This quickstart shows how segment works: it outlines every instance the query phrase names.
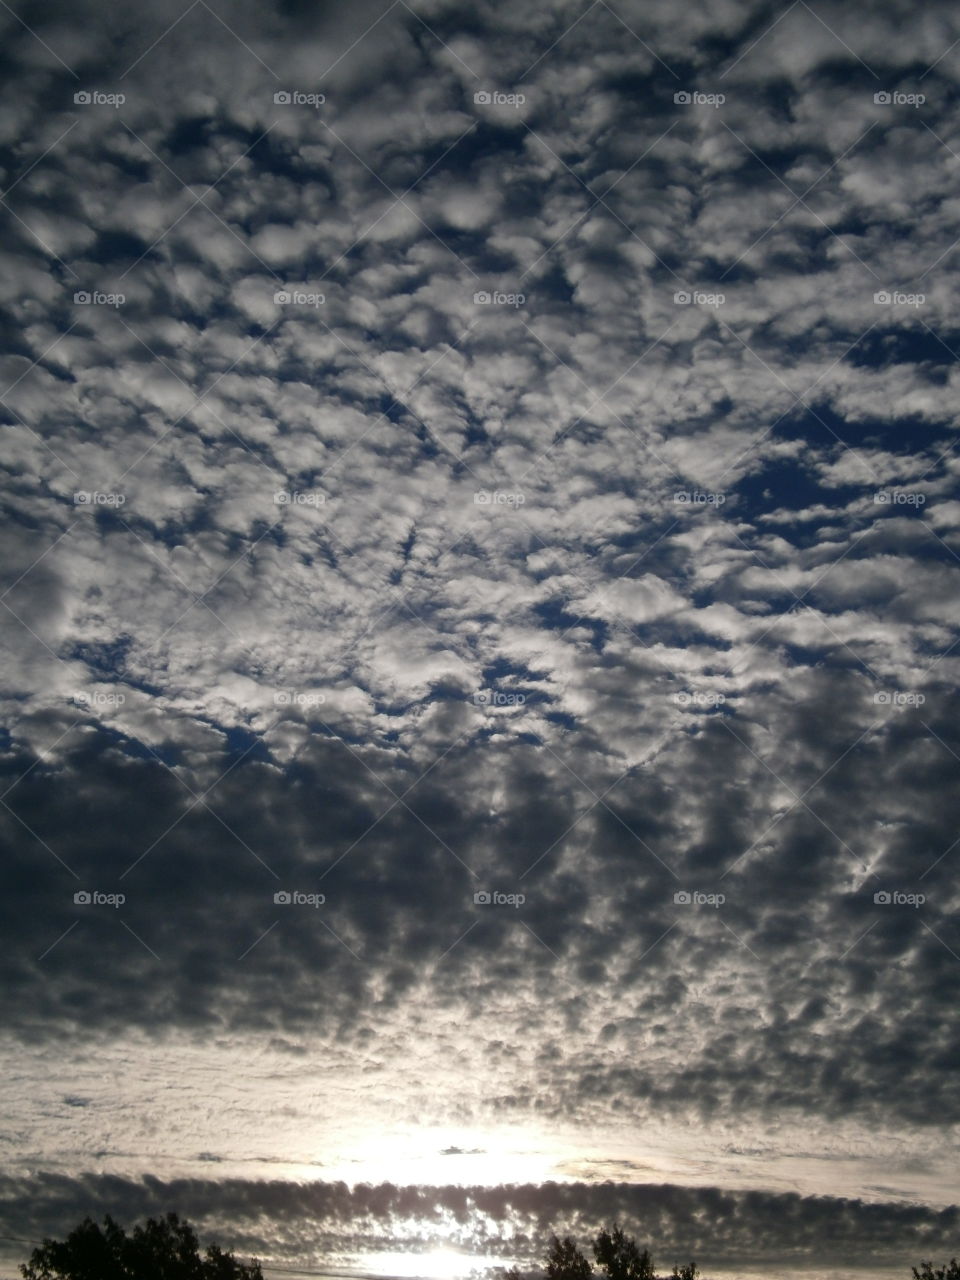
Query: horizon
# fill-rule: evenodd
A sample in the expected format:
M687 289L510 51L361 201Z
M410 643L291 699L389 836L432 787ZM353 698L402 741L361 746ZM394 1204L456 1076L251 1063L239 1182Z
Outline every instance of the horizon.
M520 1259L506 1257L500 1260L492 1270L483 1265L446 1268L435 1265L418 1270L414 1264L419 1255L412 1250L408 1254L396 1253L396 1258L407 1257L411 1265L397 1269L362 1267L315 1267L291 1265L275 1265L260 1258L262 1274L268 1279L272 1276L303 1277L307 1280L462 1280L475 1280L479 1277L503 1275L503 1267L520 1263ZM701 1271L699 1280L758 1280L762 1275L769 1280L843 1280L862 1280L864 1269L839 1267L806 1269L796 1268L780 1271L775 1267L762 1266ZM882 1278L909 1277L910 1266L872 1268L872 1275ZM232 1249L226 1240L213 1241L245 1262L252 1261L255 1255L244 1255ZM521 1266L520 1271L526 1276L543 1276L543 1266ZM18 1267L14 1266L7 1275L0 1276L0 1280L21 1280ZM43 1241L37 1240L28 1243L33 1247L41 1245ZM920 1265L918 1257L913 1259L910 1265ZM201 1237L201 1248L209 1242ZM657 1266L658 1275L662 1273L662 1267Z
M288 1274L345 1280L496 1280L512 1265L531 1278L544 1275L542 1257L549 1234L572 1235L585 1253L601 1222L624 1221L640 1247L652 1245L656 1271L704 1252L677 1244L658 1248L653 1235L631 1225L644 1219L643 1192L675 1204L680 1188L669 1184L643 1186L616 1182L466 1185L429 1186L359 1183L261 1181L260 1188L248 1179L162 1182L155 1178L129 1179L121 1190L116 1176L85 1177L86 1215L99 1222L127 1199L132 1207L118 1221L128 1230L148 1216L160 1218L171 1209L196 1227L183 1203L221 1202L220 1221L252 1219L252 1229L199 1230L201 1247L215 1242L243 1260L260 1259L265 1276ZM886 1248L886 1261L871 1263L873 1277L908 1277L909 1268L936 1251L911 1203L774 1195L755 1188L746 1197L768 1201L771 1217L788 1220L815 1209L811 1239L824 1230L837 1234L833 1255L847 1261L818 1267L749 1260L701 1268L701 1280L756 1280L761 1274L772 1280L862 1280L867 1268L855 1264L865 1235L894 1219L891 1238L895 1238L898 1215L912 1244ZM462 1224L493 1213L531 1198L573 1205L578 1194L595 1204L596 1225L590 1228L578 1207L541 1235L541 1248L494 1249L499 1237L487 1236L487 1250L480 1249ZM329 1230L321 1233L309 1262L298 1261L308 1247L303 1241L305 1223L315 1210L323 1218L325 1197L341 1205L356 1200L358 1216L379 1200L421 1210L394 1220L392 1248L388 1237L381 1237L377 1249L355 1232L332 1239ZM272 1227L274 1239L282 1240L284 1219L294 1224L300 1245L284 1244L285 1254L254 1247L263 1238L265 1206L282 1206ZM0 1270L13 1257L22 1262L42 1238L19 1238L16 1250L7 1235L0 1238ZM34 1179L35 1192L64 1192L63 1181L48 1173ZM52 1204L44 1213L52 1227L43 1238L63 1238L68 1230L54 1225ZM943 1227L949 1234L959 1219L955 1205L943 1211ZM231 1194L243 1196L244 1208L238 1213L227 1208ZM448 1215L445 1222L429 1211L431 1203ZM910 1264L893 1260L899 1251L910 1257ZM712 1200L727 1193L705 1187ZM286 1196L302 1204L283 1205ZM785 1250L786 1232L777 1243ZM568 1225L579 1214L579 1226ZM809 1251L801 1244L797 1254Z

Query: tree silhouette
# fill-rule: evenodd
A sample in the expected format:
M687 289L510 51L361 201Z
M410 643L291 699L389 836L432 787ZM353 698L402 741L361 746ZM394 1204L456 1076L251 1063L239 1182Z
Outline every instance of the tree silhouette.
M960 1265L954 1257L948 1265L934 1268L931 1261L921 1261L920 1268L912 1267L912 1273L915 1280L960 1280Z
M655 1273L652 1259L647 1248L641 1253L633 1239L626 1237L621 1227L615 1224L612 1229L602 1228L594 1242L593 1249L597 1264L609 1280L655 1280Z
M619 1224L601 1229L593 1243L593 1253L603 1280L658 1280L649 1250L645 1249L641 1252L633 1239L626 1236ZM545 1264L546 1280L589 1280L594 1274L592 1266L571 1237L560 1239L553 1234ZM701 1272L692 1261L684 1266L674 1266L670 1280L697 1280ZM514 1267L505 1271L503 1280L524 1280L523 1272ZM941 1278L922 1276L917 1280L941 1280ZM943 1280L960 1280L960 1276L949 1275Z
M186 1221L181 1222L175 1213L168 1213L162 1220L150 1219L142 1226L136 1226L130 1236L108 1215L102 1229L88 1217L61 1242L45 1239L42 1247L34 1250L28 1263L19 1266L24 1280L263 1280L259 1261L243 1264L213 1244L201 1255L196 1233Z
M561 1241L555 1234L551 1239L551 1245L546 1264L546 1274L549 1280L587 1280L592 1274L592 1266L570 1237L566 1237Z

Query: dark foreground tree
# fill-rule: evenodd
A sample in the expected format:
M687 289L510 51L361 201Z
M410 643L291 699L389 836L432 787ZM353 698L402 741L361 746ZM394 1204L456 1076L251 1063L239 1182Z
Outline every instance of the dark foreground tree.
M594 1242L593 1248L596 1261L601 1270L609 1280L657 1280L653 1260L648 1249L644 1248L641 1252L633 1238L627 1236L619 1225L615 1224L611 1227L601 1229ZM674 1265L671 1280L697 1280L700 1274L695 1262L691 1262L682 1266Z
M626 1237L621 1227L615 1224L612 1228L602 1228L593 1244L594 1255L598 1266L609 1280L655 1280L655 1271L649 1250L645 1249L641 1253L633 1239Z
M618 1224L601 1229L593 1243L593 1253L603 1280L658 1280L649 1250L640 1250L633 1239L627 1236ZM590 1280L594 1275L593 1267L570 1236L560 1239L553 1234L544 1267L547 1280ZM674 1266L670 1280L697 1280L701 1272L692 1261L684 1266ZM524 1280L523 1274L516 1268L511 1268L504 1273L504 1280Z
M243 1263L213 1244L201 1256L197 1235L187 1221L181 1222L175 1213L168 1213L162 1220L149 1219L144 1226L136 1226L130 1236L111 1218L106 1215L103 1229L88 1217L61 1242L45 1239L42 1247L34 1250L28 1263L19 1266L24 1280L263 1280L259 1262Z
M948 1265L934 1268L932 1262L922 1261L919 1269L913 1266L912 1273L915 1280L960 1280L960 1265L955 1257Z
M566 1237L561 1241L555 1234L551 1239L551 1245L545 1265L547 1280L588 1280L592 1273L592 1266L570 1237Z

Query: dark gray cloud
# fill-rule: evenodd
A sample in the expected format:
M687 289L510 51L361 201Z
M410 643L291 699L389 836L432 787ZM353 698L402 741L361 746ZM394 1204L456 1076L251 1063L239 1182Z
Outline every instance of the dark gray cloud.
M598 1223L615 1219L628 1223L661 1259L694 1253L724 1269L797 1263L805 1268L895 1266L901 1258L949 1249L958 1227L957 1210L829 1198L624 1183L513 1185L497 1187L410 1187L313 1183L146 1179L137 1182L101 1175L75 1180L64 1175L46 1174L27 1180L5 1179L0 1186L4 1222L19 1232L46 1234L80 1201L93 1216L109 1211L128 1221L164 1211L167 1205L189 1206L206 1236L229 1230L237 1248L278 1264L318 1261L329 1255L355 1256L371 1238L392 1239L410 1248L431 1243L435 1226L448 1219L477 1250L535 1265L553 1228L558 1222L586 1246Z

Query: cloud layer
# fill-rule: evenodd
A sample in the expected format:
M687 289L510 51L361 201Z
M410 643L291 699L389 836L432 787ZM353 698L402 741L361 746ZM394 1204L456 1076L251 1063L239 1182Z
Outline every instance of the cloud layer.
M438 1240L452 1240L495 1258L537 1265L544 1241L559 1222L587 1247L599 1223L623 1217L641 1224L641 1238L653 1244L655 1259L710 1255L724 1271L794 1264L810 1272L822 1267L855 1269L864 1263L864 1240L869 1240L869 1258L877 1266L896 1266L900 1259L949 1248L958 1226L957 1208L936 1212L922 1208L836 1199L618 1183L514 1185L495 1187L405 1187L314 1183L308 1186L282 1182L216 1181L199 1179L126 1181L118 1178L88 1177L78 1183L61 1175L48 1174L22 1182L7 1178L0 1188L4 1217L20 1231L53 1231L81 1198L93 1214L118 1211L128 1222L187 1203L206 1233L216 1234L227 1223L240 1251L309 1267L311 1260L354 1260L372 1240L391 1241L398 1251L428 1248Z
M365 4L342 10L151 3L126 20L93 3L4 16L0 412L4 536L1 824L6 845L0 995L14 1062L56 1056L49 1077L9 1076L13 1173L67 1167L51 1195L93 1170L132 1177L131 1154L172 1178L164 1130L216 1156L230 1115L243 1115L259 1160L309 1165L306 1093L334 1100L309 1132L330 1162L369 1174L364 1142L417 1125L463 1151L512 1125L570 1186L523 1193L594 1212L586 1186L631 1158L680 1188L595 1191L645 1197L667 1243L698 1214L722 1264L782 1245L781 1265L799 1269L808 1238L914 1249L947 1228L958 1155L957 713L960 517L956 478L956 17L948 5L908 6L627 5ZM302 1063L303 1088L269 1134L257 1117L283 1060ZM100 1060L117 1071L114 1097L71 1085ZM797 1199L795 1237L783 1225L788 1190L836 1192L833 1204ZM147 1124L136 1081L155 1077L162 1091ZM218 1069L236 1092L199 1101ZM397 1158L383 1179L428 1181ZM196 1076L175 1064L194 1045Z

